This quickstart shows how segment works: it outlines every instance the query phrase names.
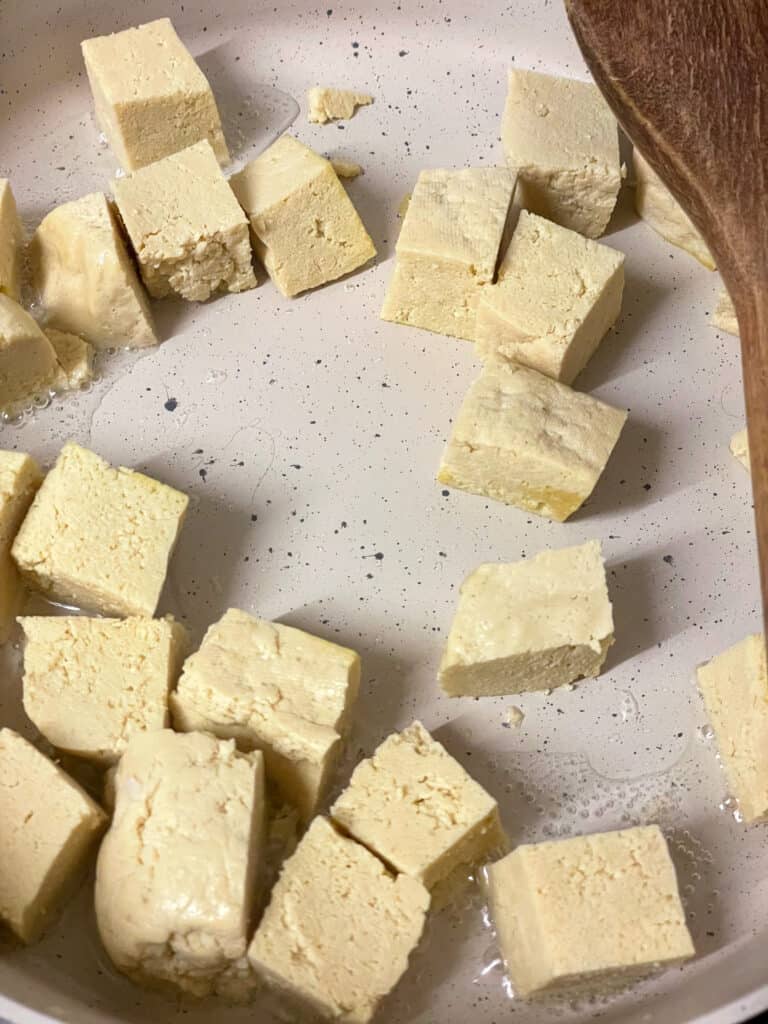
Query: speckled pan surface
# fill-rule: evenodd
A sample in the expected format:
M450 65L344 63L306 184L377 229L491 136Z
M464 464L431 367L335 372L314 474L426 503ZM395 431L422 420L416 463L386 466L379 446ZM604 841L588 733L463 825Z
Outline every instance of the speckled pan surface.
M656 1021L731 1024L768 1005L766 841L764 829L745 829L722 804L726 792L694 682L694 666L760 626L749 477L728 452L728 438L744 422L737 341L708 326L719 280L635 221L628 192L605 241L627 253L627 285L622 318L577 384L630 411L629 423L593 499L569 524L556 525L470 495L442 490L433 479L449 424L476 369L470 345L381 322L377 316L392 263L400 203L422 166L490 165L500 160L499 122L509 64L585 74L558 3L432 2L416 4L231 2L224 4L5 0L0 7L0 175L10 175L28 229L57 202L108 184L114 166L90 119L90 97L79 53L79 40L168 13L208 73L224 108L229 141L236 150L258 151L292 121L300 138L321 151L359 161L366 172L348 187L380 251L378 263L342 282L291 302L265 281L254 291L196 306L155 304L165 343L141 356L118 356L92 390L55 403L18 426L2 426L2 444L51 460L64 440L73 437L115 462L139 467L191 493L193 500L161 606L185 618L197 635L233 603L356 647L363 656L364 681L352 752L364 751L417 715L497 798L513 841L658 820L670 836L699 959L604 1004L534 1009L507 1001L493 943L477 904L451 908L434 920L408 974L381 1012L381 1021L521 1021ZM603 540L618 634L604 676L574 688L508 700L452 701L439 695L435 672L462 578L481 561L514 559L593 538ZM86 889L38 947L0 953L0 1016L21 1024L53 1019L82 1024L158 1024L176 1017L176 1007L134 988L111 972L97 939ZM335 127L307 125L304 90L314 84L346 85L374 94L375 104ZM0 688L0 723L22 725L13 651ZM200 1006L182 1014L192 1024L253 1021L255 1012ZM526 712L521 729L503 727L511 702Z

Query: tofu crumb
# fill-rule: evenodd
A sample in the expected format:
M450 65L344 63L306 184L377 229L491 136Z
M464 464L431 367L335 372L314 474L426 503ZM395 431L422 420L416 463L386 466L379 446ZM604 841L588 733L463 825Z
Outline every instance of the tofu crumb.
M373 101L373 97L367 94L352 91L321 87L313 87L307 91L307 99L309 108L308 119L310 123L324 124L332 120L351 119L359 106L370 105Z
M338 177L345 179L354 179L363 173L363 167L358 163L341 158L330 158L332 166Z
M508 706L505 722L507 726L515 729L520 728L526 716L520 707L514 705Z

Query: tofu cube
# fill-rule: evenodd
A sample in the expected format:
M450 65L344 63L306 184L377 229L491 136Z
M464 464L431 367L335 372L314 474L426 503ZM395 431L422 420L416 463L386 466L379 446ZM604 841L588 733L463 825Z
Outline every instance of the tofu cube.
M470 388L457 417L438 472L438 480L444 484L491 498L561 522L567 519L589 497L603 471L626 420L626 413L570 388L531 369L514 364L488 363Z
M357 107L371 104L373 100L372 96L354 91L320 87L313 87L307 91L307 97L309 109L308 118L309 122L324 124L331 120L349 119L353 117Z
M316 817L290 859L286 862L247 954L257 975L308 1012L348 1024L368 1024L382 998L392 989L407 969L409 956L421 938L430 895L420 882L405 875L393 875L364 847L338 833L326 818Z
M36 941L48 926L71 889L106 821L105 813L73 780L28 742L11 729L0 729L0 912L0 917L23 943Z
M119 211L137 256L142 278L150 294L157 299L174 294L191 301L206 301L215 291L239 292L257 285L252 265L248 222L221 170L210 143L203 141L113 182L114 193Z
M740 336L739 326L734 305L727 291L723 288L718 295L716 307L712 315L711 320L712 325L721 330L737 337Z
M234 738L243 750L263 750L268 776L276 783L285 799L296 806L305 819L310 817L327 789L359 687L360 659L353 651L288 626L258 619L234 608L208 629L199 651L187 658L177 689L170 697L175 728L185 731L203 730L222 737Z
M130 618L125 620L60 616L20 618L25 638L23 692L24 711L42 734L58 749L109 766L120 758L133 734L167 728L169 724L168 695L178 677L187 644L186 629L171 619Z
M7 179L0 178L0 292L19 303L21 299L21 246L23 233L10 183Z
M36 461L24 453L0 450L0 645L7 640L13 626L14 619L20 608L23 588L10 552L14 538L42 480L42 472Z
M514 174L505 168L472 168L459 170L427 170L420 173L408 206L396 247L396 263L381 313L383 319L467 340L475 340L477 308L481 296L493 280L516 180Z
M58 365L53 385L55 391L65 391L81 388L93 379L93 348L79 336L46 326L43 331L54 350Z
M26 580L54 600L109 616L154 615L166 575L168 562L188 505L188 496L151 478L125 468L113 468L96 454L71 442L66 444L37 494L12 546L12 555Z
M33 282L50 326L79 336L97 349L119 347L139 348L158 344L147 298L121 235L113 210L102 193L95 193L57 207L43 219L33 236L30 246Z
M34 319L13 300L0 292L0 414L13 415L37 396L49 393L57 377L58 367L56 355L50 343Z
M104 946L115 966L134 980L149 987L170 988L200 996L247 987L249 971L246 956L264 833L264 778L262 754L240 754L233 743L202 734L181 735L165 730L133 735L119 763L114 782L115 810L112 824L104 839L98 855L95 890L96 923Z
M612 978L625 983L659 966L677 964L695 954L680 899L674 867L664 837L655 825L520 846L487 869L490 910L502 954L516 995L525 998L545 993L579 994L602 989Z
M737 800L744 821L749 823L768 819L768 678L764 638L753 634L697 669L698 683L711 724L714 730L723 768L733 795Z
M499 271L497 283L483 289L477 316L477 352L484 360L497 359L525 365L569 385L585 366L619 315L624 283L624 254L526 211L521 211L518 223Z
M226 163L229 159L218 110L210 85L197 64L179 38L169 18L162 18L114 34L85 40L81 45L98 123L119 162L126 171L133 171L203 140L210 142L219 162Z
M274 283L284 295L290 297L332 281L355 270L376 256L376 250L352 203L340 182L330 162L290 136L284 135L230 180L233 191L250 220L254 247Z
M496 802L429 733L417 720L402 732L390 735L371 756L358 764L347 787L332 806L331 817L346 832L380 857L395 870L418 879L429 889L448 877L458 866L480 864L505 843Z
M502 144L508 164L519 173L519 200L522 207L590 238L596 238L603 234L613 211L622 181L617 124L611 111L596 86L590 83L519 69L509 71L508 93L502 121Z
M750 473L751 469L748 432L747 428L744 428L732 436L730 443L730 450L733 455L744 467Z
M442 688L450 696L494 696L548 689L598 675L614 637L613 617L599 541L593 541L577 547L543 552L531 559L512 564L488 564L480 566L462 584L459 601L440 666L439 677Z

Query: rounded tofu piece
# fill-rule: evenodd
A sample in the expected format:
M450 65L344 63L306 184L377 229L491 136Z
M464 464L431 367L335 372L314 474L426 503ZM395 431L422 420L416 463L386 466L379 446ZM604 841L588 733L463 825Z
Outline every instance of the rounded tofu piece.
M7 179L0 178L0 292L17 302L21 302L21 246L23 233L10 183Z
M54 349L34 319L20 306L5 294L0 293L0 413L12 414L37 396L48 393L53 386L57 376L58 365Z

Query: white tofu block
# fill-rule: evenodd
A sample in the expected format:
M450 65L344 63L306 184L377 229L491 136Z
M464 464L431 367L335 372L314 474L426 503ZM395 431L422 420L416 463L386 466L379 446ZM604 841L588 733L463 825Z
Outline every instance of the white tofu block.
M438 472L438 480L444 484L495 499L557 521L565 521L589 497L603 471L626 420L626 413L570 388L531 369L514 364L488 363L470 388L458 414Z
M14 619L20 608L23 588L10 552L14 538L42 480L42 472L36 461L24 453L0 450L0 645L7 640L13 626Z
M723 768L732 794L737 799L743 819L748 823L768 819L768 679L764 638L753 634L697 669L698 683L710 722L714 730Z
M165 578L169 559L188 505L188 496L147 476L125 468L113 468L96 454L71 442L66 444L37 494L12 546L12 555L28 584L62 603L113 616L141 615L151 617L155 612Z
M603 235L615 205L622 180L616 120L596 86L590 83L513 68L509 73L508 93L501 128L502 141L507 163L519 173L519 200L522 207L591 238Z
M521 846L488 868L487 875L491 915L502 954L515 994L523 998L546 993L578 994L599 991L613 980L625 984L657 967L678 964L695 954L679 895L675 870L662 832L654 825Z
M167 730L134 735L119 763L114 782L115 806L113 822L101 846L97 863L95 902L98 930L114 966L137 982L151 987L172 988L200 996L248 986L247 946L255 898L264 827L264 783L262 754L239 754L233 743L202 734L180 735Z
M0 413L12 415L24 406L29 404L37 396L49 393L57 376L58 366L55 353L50 343L34 319L12 299L0 292Z
M21 302L21 246L23 233L10 183L7 179L0 178L0 292L17 302Z
M341 736L347 729L350 712L359 690L360 659L353 651L282 624L267 622L232 608L207 631L199 651L187 658L177 689L170 697L175 728L185 731L204 730L222 737L234 738L243 750L261 749L265 755L267 775L278 785L284 798L296 806L304 818L310 817L327 789L339 752Z
M358 106L368 105L373 102L373 97L367 94L352 91L321 87L313 87L308 90L307 95L309 122L324 124L331 120L348 119L352 118Z
M106 823L106 817L100 807L70 778L32 745L10 729L0 729L0 913L0 917L24 943L34 942L49 925L72 888L97 838Z
M113 210L102 193L95 193L58 207L45 217L35 232L30 245L33 280L49 324L62 331L76 334L98 349L118 347L140 348L157 344L149 303L121 235Z
M210 143L203 141L112 182L118 208L137 257L143 281L152 297L161 298L175 294L192 301L205 301L216 291L239 292L257 285L252 266L248 222L221 170Z
M288 135L284 135L230 180L233 191L250 220L254 247L274 283L285 296L292 296L334 280L355 270L376 256L375 247L330 162Z
M723 288L718 295L716 307L711 317L711 322L713 326L725 332L738 337L740 334L738 322L734 305L727 291Z
M226 163L229 157L215 100L208 81L176 33L170 19L162 18L115 34L85 40L81 46L93 98L97 121L119 162L127 172L137 169L203 140L208 140L221 164Z
M733 455L744 467L750 473L751 471L748 430L744 428L732 436L730 443L730 450Z
M523 364L569 385L585 366L620 313L624 281L624 254L523 210L498 274L498 282L482 290L477 319L477 353L484 359L497 359Z
M346 832L380 857L395 870L419 879L428 889L445 879L460 865L474 866L486 860L506 842L500 822L497 803L429 733L420 722L414 722L402 732L390 735L369 758L358 763L348 785L331 808L331 817Z
M516 178L507 168L471 168L456 171L427 170L420 173L406 211L396 249L396 263L381 313L383 319L469 340L475 340L477 310L481 295L493 281Z
M41 733L58 749L106 765L116 763L133 735L169 727L168 694L178 678L188 641L185 628L171 619L128 618L124 620L58 616L20 618L25 638L23 692L24 710Z
M46 326L43 331L54 350L58 365L53 385L55 391L65 391L81 388L93 379L93 367L94 355L93 348L79 336Z
M347 1024L369 1024L381 999L392 990L407 969L409 957L422 935L430 894L415 878L390 874L381 862L362 846L339 834L325 817L315 819L290 859L286 862L249 949L249 959L257 975L292 1000L304 1011Z
M440 666L439 677L442 688L450 696L494 696L549 689L598 675L614 637L613 617L599 541L593 541L577 547L542 552L533 558L513 564L488 564L480 566L464 581Z

